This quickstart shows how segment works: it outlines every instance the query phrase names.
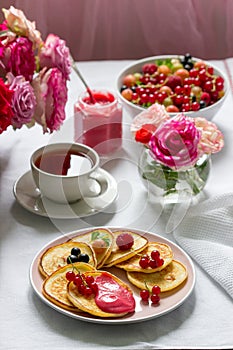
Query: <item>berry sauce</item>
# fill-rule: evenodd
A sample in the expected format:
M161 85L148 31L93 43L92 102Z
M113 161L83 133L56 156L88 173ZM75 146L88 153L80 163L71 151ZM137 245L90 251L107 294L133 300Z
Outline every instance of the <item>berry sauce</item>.
M95 301L98 307L103 311L109 313L113 313L117 314L133 312L135 311L135 300L132 294L129 290L125 288L116 282L112 277L105 273L103 273L95 279L98 286L98 291L95 297Z
M95 100L95 104L98 104L103 105L111 103L115 101L114 95L108 92L104 93L96 91L97 92L93 91L92 94ZM93 102L90 97L90 96L88 96L83 98L83 102L90 105L91 103L93 106Z

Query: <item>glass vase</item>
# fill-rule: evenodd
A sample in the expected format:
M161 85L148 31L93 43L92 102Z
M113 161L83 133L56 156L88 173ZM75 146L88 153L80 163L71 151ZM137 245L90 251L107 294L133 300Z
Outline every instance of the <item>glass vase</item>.
M204 155L198 159L195 165L185 169L175 170L156 161L150 154L150 150L145 147L139 160L138 169L144 184L150 193L154 194L156 201L167 203L178 203L196 196L199 195L205 186L209 175L211 164L211 159L209 155Z

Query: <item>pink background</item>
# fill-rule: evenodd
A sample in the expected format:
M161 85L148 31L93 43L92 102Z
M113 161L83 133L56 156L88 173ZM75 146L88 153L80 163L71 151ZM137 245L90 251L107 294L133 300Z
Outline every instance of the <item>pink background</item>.
M85 60L114 59L134 59L163 54L183 54L189 52L194 56L206 59L220 59L233 56L233 0L227 0L20 0L16 1L0 0L0 7L8 8L12 5L24 11L29 20L34 20L44 39L48 33L54 33L65 39L75 59L80 61Z

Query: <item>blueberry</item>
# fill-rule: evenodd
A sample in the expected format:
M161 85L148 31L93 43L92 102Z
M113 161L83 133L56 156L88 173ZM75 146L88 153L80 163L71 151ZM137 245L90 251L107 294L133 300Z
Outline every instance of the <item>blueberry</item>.
M184 57L184 59L186 62L190 60L191 60L192 57L190 53L186 53Z
M78 256L81 252L81 250L77 247L73 247L71 251L71 255L73 255Z
M121 92L126 89L129 88L125 85L122 85L120 91Z
M199 103L200 105L200 109L207 107L206 106L206 105L205 101L201 100Z
M132 86L131 89L133 92L136 92L137 86Z
M187 62L184 66L184 70L185 69L189 71L192 69L191 65L188 63Z
M89 254L81 253L78 258L78 259L79 262L83 262L88 263L90 259L88 255Z
M67 257L67 262L68 264L78 262L79 261L77 256L76 255L72 255L72 254Z
M196 96L195 95L191 95L191 98L192 102L196 102Z
M180 59L181 64L184 66L186 63L186 61L184 57Z

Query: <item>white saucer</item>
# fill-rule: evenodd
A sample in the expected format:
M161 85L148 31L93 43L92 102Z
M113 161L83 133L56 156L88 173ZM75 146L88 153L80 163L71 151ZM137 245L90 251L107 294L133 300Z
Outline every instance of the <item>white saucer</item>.
M59 219L73 219L92 215L104 210L107 207L114 201L117 195L117 184L112 175L102 168L98 171L105 179L106 181L103 186L99 195L95 197L86 197L74 203L60 204L52 201L41 195L39 190L35 185L30 170L23 175L15 182L13 190L16 199L24 208L33 213L41 216Z

